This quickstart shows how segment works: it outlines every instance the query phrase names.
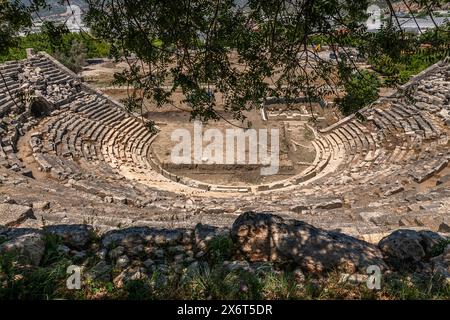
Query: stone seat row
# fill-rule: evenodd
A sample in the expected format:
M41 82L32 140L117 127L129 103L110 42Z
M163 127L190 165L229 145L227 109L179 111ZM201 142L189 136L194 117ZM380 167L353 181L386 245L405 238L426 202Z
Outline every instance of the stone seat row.
M13 76L14 77L18 75L19 73L20 68L22 67L23 63L22 61L9 61L2 64L0 64L0 70L1 74L5 77L9 77Z
M377 176L380 184L382 184L384 179L388 180L393 171L387 169L393 167L397 164L409 164L410 172L415 166L422 167L415 162L417 159L417 152L416 148L421 146L425 137L419 136L414 136L410 141L406 140L400 144L397 142L388 147L379 135L372 133L362 124L357 120L353 119L330 131L324 136L331 146L333 151L333 158L341 160L338 170L331 168L331 170L315 183L340 186L348 180L342 178L351 174L354 180L356 172L364 169L364 174L359 177L362 178L369 173L373 173L371 179L372 183ZM416 108L407 106L397 103L392 106L393 112L385 112L385 110L378 110L374 109L370 111L384 118L380 121L380 117L374 117L375 122L382 121L387 125L380 129L386 129L389 120L389 125L393 125L393 120L396 118L402 120L409 116L414 122L411 123L426 132L430 138L438 136L439 132L430 122L422 119L420 112ZM417 173L416 181L422 181L423 177L427 177L436 173L436 167L439 168L446 166L445 162L440 162L441 167L437 166L424 174ZM429 152L437 159L439 151L435 148ZM398 121L397 129L406 129ZM352 181L352 184L358 184Z
M100 99L87 99L85 104L75 104L56 115L47 121L45 129L46 134L46 151L53 151L62 156L82 157L88 160L104 161L113 168L118 168L123 164L127 164L140 170L151 171L151 167L146 159L150 141L153 135L137 118L127 116L124 112L110 106Z
M5 73L1 70L3 77L0 77L0 116L6 116L10 111L16 104L20 105L23 103L18 99L17 94L19 90L19 83L10 77L10 74Z
M410 178L411 182L422 183L435 176L442 170L448 166L449 160L448 154L441 152L438 147L431 147L419 155L414 149L407 150L406 152L397 146L394 152L383 149L380 151L379 161L374 163L369 170L365 170L360 173L350 168L342 168L320 180L316 181L315 184L322 185L327 185L330 192L342 193L342 192L351 194L352 190L357 190L362 186L369 186L373 187L378 186L381 190L387 184L393 181L405 181ZM394 188L400 190L400 188Z
M390 108L382 109L374 107L372 115L369 119L373 121L378 128L383 131L393 131L402 132L408 136L422 135L425 139L432 139L437 137L441 134L439 130L419 112L415 112L411 109L404 106L394 105Z
M353 119L345 124L336 128L324 135L324 139L332 146L334 158L339 159L342 164L355 166L375 160L379 148L376 136L368 129L357 120Z
M50 61L45 58L36 57L38 58L32 58L28 60L32 65L34 67L40 69L42 74L46 77L49 84L59 84L64 83L72 79L72 76L66 73L61 70L54 64Z

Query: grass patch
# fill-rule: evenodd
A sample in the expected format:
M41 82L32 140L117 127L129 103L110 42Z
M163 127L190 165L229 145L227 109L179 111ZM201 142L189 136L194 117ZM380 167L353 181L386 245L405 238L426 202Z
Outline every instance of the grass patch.
M46 244L45 258L39 267L33 267L21 265L14 261L11 256L5 255L0 256L0 299L127 299L132 300L173 299L191 299L208 300L212 299L245 300L266 300L343 299L379 299L394 300L417 299L450 299L450 286L441 282L437 276L423 276L394 273L383 276L381 290L369 290L364 282L358 283L342 282L339 272L332 272L319 278L308 274L303 281L297 280L295 274L289 270L278 270L262 267L250 270L244 269L229 270L223 266L223 259L229 258L230 243L225 237L215 239L209 246L209 263L203 262L181 269L170 266L167 271L156 270L149 277L138 280L128 281L122 288L118 288L110 281L83 281L81 290L68 290L66 286L67 275L65 270L74 262L57 252L60 239L49 235L45 240ZM223 248L224 252L219 254Z

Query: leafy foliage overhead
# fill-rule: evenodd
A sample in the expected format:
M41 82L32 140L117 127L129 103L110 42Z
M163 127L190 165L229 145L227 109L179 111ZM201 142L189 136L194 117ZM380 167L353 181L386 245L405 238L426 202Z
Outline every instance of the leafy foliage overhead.
M282 96L288 99L304 95L314 99L330 92L337 84L332 75L340 70L336 65L320 57L312 48L312 39L317 35L326 35L327 44L343 47L347 36L335 31L337 27L346 28L347 32L357 33L362 32L363 26L360 22L366 18L367 1L341 0L298 1L272 0L261 1L251 0L242 5L230 0L184 0L166 1L162 0L112 1L88 0L90 9L87 20L95 36L105 39L111 44L117 57L136 55L137 59L129 61L132 68L117 78L118 82L131 84L141 90L143 98L153 99L159 106L171 102L172 93L181 88L187 103L192 107L192 116L206 120L220 117L216 108L219 96L223 100L226 110L238 119L243 119L243 111L260 104L263 99L269 96Z
M244 120L244 111L253 108L270 96L284 97L288 100L302 96L316 100L332 93L339 96L355 86L355 79L365 80L365 76L354 76L357 70L351 48L357 48L361 55L367 57L377 73L385 78L387 83L392 85L407 80L410 75L422 66L421 44L428 42L435 51L425 53L430 59L427 63L443 57L448 51L448 26L443 30L436 28L419 37L404 33L397 15L398 5L405 5L412 14L412 19L416 22L417 9L433 18L432 11L450 0L407 0L401 1L381 0L377 3L386 8L388 23L379 33L370 33L366 31L367 9L373 0L252 0L244 1L222 0L86 0L86 22L90 29L89 35L108 44L116 60L126 60L130 67L116 77L116 83L130 85L137 89L130 99L130 105L139 105L148 100L159 106L176 103L172 97L181 90L184 102L190 106L192 117L203 120L218 119L223 116L217 107L220 102L235 119ZM0 55L17 44L17 33L31 25L31 14L56 1L34 0L25 5L20 1L0 1ZM56 53L64 44L65 28L51 24L44 24L44 30ZM336 54L337 60L326 59L314 48L317 44L330 47ZM71 4L69 0L59 0L61 4ZM415 53L414 57L405 59L408 53Z
M34 1L27 6L20 1L12 1L0 0L0 54L6 53L9 49L17 44L17 33L27 27L31 27L32 23L31 17L31 13L39 8L39 5L44 5L45 1L34 2Z

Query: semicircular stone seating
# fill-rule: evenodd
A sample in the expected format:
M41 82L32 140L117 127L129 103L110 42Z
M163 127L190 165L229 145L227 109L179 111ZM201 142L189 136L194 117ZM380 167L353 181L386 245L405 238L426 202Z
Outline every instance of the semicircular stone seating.
M443 168L437 164L448 162L449 153L446 147L448 140L448 127L450 123L448 112L450 98L449 89L449 78L450 70L447 64L437 64L423 74L419 75L399 92L390 97L381 99L369 107L361 110L359 114L365 121L358 120L356 114L322 131L323 139L327 140L332 146L334 159L338 158L341 162L333 177L337 175L344 177L353 172L355 177L359 172L364 176L370 175L378 179L392 176L392 170L398 169L399 174L410 173L416 181L421 182L431 175L434 167L436 172ZM339 178L332 181L326 180L330 184L340 184ZM417 165L419 163L427 163L427 166ZM427 77L429 73L433 73L433 77ZM325 169L323 175L329 175ZM343 149L342 156L338 153Z
M125 110L122 105L87 84L46 53L36 53L25 60L0 64L0 94L1 136L0 165L30 176L30 168L17 157L19 136L24 136L36 164L50 178L81 192L99 197L105 201L138 208L158 208L158 213L130 220L156 224L164 219L174 207L186 214L186 223L212 220L214 224L231 222L240 210L254 210L275 211L281 215L296 217L319 226L345 231L351 234L375 234L400 226L420 226L425 217L444 223L449 216L433 203L447 203L449 178L445 175L432 185L424 187L434 177L445 171L450 158L448 139L450 120L450 65L445 61L438 63L417 76L393 95L379 100L359 112L325 129L316 131L313 145L316 150L316 158L308 170L286 180L266 185L243 188L207 185L165 172L152 156L151 145L157 134L150 131L141 118ZM33 97L42 98L51 106L51 112L39 119L33 117L27 107L31 103L18 98L28 92L33 92ZM427 196L419 201L422 187ZM176 199L182 199L183 204L174 206ZM127 213L141 215L141 211ZM217 211L223 212L218 218Z

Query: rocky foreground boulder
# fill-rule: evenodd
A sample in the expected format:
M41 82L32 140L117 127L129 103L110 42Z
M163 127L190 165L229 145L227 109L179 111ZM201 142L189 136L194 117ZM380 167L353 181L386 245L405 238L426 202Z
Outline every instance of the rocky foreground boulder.
M416 269L419 263L425 259L430 258L434 247L446 238L435 232L427 231L403 230L397 230L384 238L379 243L379 247L389 265L396 269L408 268L409 269Z
M99 235L90 225L63 225L47 226L42 229L0 227L0 258L7 256L27 265L39 266L48 250L57 250L57 254L66 257L71 263L82 266L84 277L91 280L112 281L116 287L123 287L129 280L144 279L151 279L162 285L174 274L180 274L183 278L220 263L228 272L242 270L248 272L278 270L286 269L293 270L301 278L308 273L319 275L325 274L329 271L337 271L347 274L366 274L367 266L379 266L383 271L392 270L402 270L406 264L413 269L437 273L450 282L450 251L449 240L438 234L430 231L398 230L381 240L377 246L341 233L319 229L301 221L287 219L268 213L247 212L239 216L230 229L199 224L194 228L167 229L144 227L136 227L114 230Z
M267 213L257 213L249 212L240 216L234 223L231 231L231 235L237 249L246 260L253 261L271 261L279 263L294 263L309 272L321 272L335 270L351 273L364 270L371 265L376 265L382 268L386 268L381 251L374 245L338 232L328 232L314 227L301 221L293 220L286 220L278 216Z
M0 235L0 246L0 256L4 257L8 256L17 261L24 264L30 264L35 266L39 265L45 252L45 245L43 233L39 230L27 229L13 229L11 230L4 230Z
M30 218L34 218L33 211L31 207L21 205L6 203L0 203L0 225L8 227L13 227L18 225L25 220Z

